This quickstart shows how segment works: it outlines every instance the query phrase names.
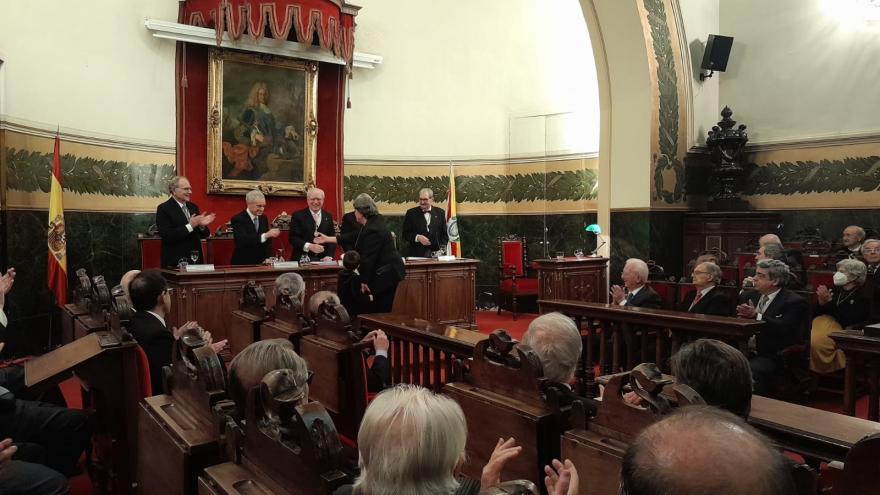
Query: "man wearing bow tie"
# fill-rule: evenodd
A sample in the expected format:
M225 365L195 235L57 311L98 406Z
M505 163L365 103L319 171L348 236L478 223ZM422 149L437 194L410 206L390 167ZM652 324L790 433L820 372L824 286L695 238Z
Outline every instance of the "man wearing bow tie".
M231 261L232 265L250 265L259 264L272 255L272 239L279 236L280 230L276 228L270 229L268 220L264 213L266 202L265 196L260 190L250 190L246 196L246 209L232 217L231 222L235 244L235 249Z
M318 232L331 237L336 236L333 220L331 213L322 208L325 196L324 191L318 188L310 188L307 193L308 207L293 214L290 223L289 239L292 246L292 260L297 261L306 253L311 261L323 260L333 260L336 244L318 244L313 242Z
M157 207L156 216L156 223L161 241L161 265L165 267L172 266L176 267L182 258L191 263L191 252L197 252L198 256L195 263L205 263L201 247L201 239L209 237L210 233L208 227L214 220L216 215L212 213L200 213L198 206L190 201L192 193L192 188L187 178L180 176L176 176L169 181L168 190L171 196L168 200Z
M446 225L445 210L433 206L433 191L428 188L424 188L419 191L419 206L407 210L402 228L404 241L408 248L408 255L418 257L431 257L433 252L437 251L441 248L445 248L449 240Z

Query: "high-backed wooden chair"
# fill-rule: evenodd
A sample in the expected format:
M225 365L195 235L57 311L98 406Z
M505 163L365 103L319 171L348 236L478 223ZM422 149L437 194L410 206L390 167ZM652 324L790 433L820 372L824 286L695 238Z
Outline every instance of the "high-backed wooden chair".
M139 445L144 446L138 457L138 480L140 493L155 493L196 495L198 474L206 467L221 462L220 436L214 420L214 408L219 406L231 411L234 405L226 399L226 369L211 347L207 345L196 330L189 330L173 346L171 366L164 369L167 394L149 397L140 403L138 422Z
M227 336L230 351L234 356L252 343L260 339L260 326L267 319L266 298L263 288L252 279L242 287L241 296L239 300L239 309L233 311Z
M301 398L294 393L303 385L296 383L290 370L276 370L266 375L261 384L249 393L245 426L241 426L229 417L227 421L226 442L231 462L206 468L199 480L199 493L203 495L273 494L278 495L329 495L340 486L352 482L351 477L342 472L342 448L332 420L325 409L317 402L295 405Z
M526 238L513 234L498 238L499 250L499 273L500 279L499 284L498 313L500 315L504 301L510 299L513 318L517 319L518 299L525 297L532 297L537 298L538 292L538 279L530 275L530 268L527 255Z
M259 327L259 340L278 338L289 339L294 345L295 349L299 350L299 338L308 325L303 315L303 309L300 301L291 299L289 296L282 294L276 292L276 302L274 306L267 311L266 318Z
M833 495L866 495L875 494L880 486L880 434L875 434L862 439L853 446L846 458L843 471L835 483L833 490Z
M443 391L460 404L468 421L467 461L462 470L467 476L479 479L482 468L488 460L499 438L514 437L523 450L505 466L505 477L535 481L543 479L543 467L559 455L559 437L564 428L559 412L544 403L541 391L544 380L541 362L528 346L518 345L502 330L496 330L489 338L476 345L469 372L463 376L463 380L445 384Z
M371 346L370 342L363 343L351 325L346 311L343 306L324 303L319 308L318 313L312 321L312 328L299 339L299 353L306 360L314 374L310 390L310 398L321 403L331 415L339 432L350 439L356 438L359 426L367 405L367 381L363 351Z

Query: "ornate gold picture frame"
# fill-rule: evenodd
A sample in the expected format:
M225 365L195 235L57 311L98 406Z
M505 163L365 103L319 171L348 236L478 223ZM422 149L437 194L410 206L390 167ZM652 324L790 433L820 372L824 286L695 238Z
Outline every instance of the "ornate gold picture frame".
M306 189L315 182L315 152L318 127L316 117L318 63L260 54L251 54L213 49L210 53L208 91L208 128L207 185L209 193L242 195L256 188L269 195L304 196Z

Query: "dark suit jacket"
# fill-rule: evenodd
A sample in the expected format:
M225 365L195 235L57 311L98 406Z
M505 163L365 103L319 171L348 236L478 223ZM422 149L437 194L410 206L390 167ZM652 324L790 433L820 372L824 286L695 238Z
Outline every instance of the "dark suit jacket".
M805 341L811 320L810 304L799 295L787 289L782 288L764 312L762 319L765 323L756 334L757 354L761 356L775 358L781 350L791 345ZM756 290L750 299L756 307L761 296Z
M697 293L696 288L686 295L684 300L679 307L679 311L700 314L720 316L732 316L734 308L730 299L720 288L714 287L691 308L691 305Z
M354 211L344 214L341 220L339 244L344 252L354 249L354 241L358 232L360 231L361 225L357 222Z
M374 356L372 364L368 371L367 378L368 391L372 393L377 393L387 388L390 383L390 366L388 357L376 355Z
M199 227L190 232L185 228L189 221L176 201L173 197L158 205L156 213L156 223L161 241L161 263L162 267L171 266L176 266L181 258L185 258L189 262L193 262L190 258L190 252L196 249L199 253L198 263L205 263L201 247L201 239L209 236L211 231L206 227ZM188 202L186 205L191 215L199 214L199 208L193 202Z
M659 309L662 307L662 299L657 292L653 290L650 286L646 285L640 289L630 301L625 304L627 306L633 306L646 308Z
M133 315L129 328L130 333L144 350L149 363L152 388L152 393L156 395L164 393L162 378L162 368L171 364L174 339L172 332L154 315L144 311L137 311Z
M328 236L335 236L335 230L331 213L325 210L321 209L321 225L315 227L315 222L309 209L305 208L294 213L291 217L289 235L289 239L292 246L292 255L291 260L298 261L304 253L303 246L306 242L312 243L316 231L324 234ZM324 252L320 254L308 252L310 260L319 260L326 256L335 257L336 244L324 244Z
M231 222L235 244L235 249L231 261L232 265L252 265L259 264L272 255L272 240L268 239L264 242L260 242L261 235L269 231L268 218L264 215L259 216L259 229L256 229L246 209L232 217Z
M367 284L374 294L381 293L396 289L397 283L405 277L405 268L401 258L394 246L391 234L385 225L382 217L378 215L370 218L359 233L354 234L355 240L355 250L361 255L361 263L358 269L362 282Z
M337 278L337 294L341 303L347 310L351 319L356 318L359 314L369 312L369 298L361 292L361 286L362 280L359 274L352 270L344 269L339 271Z
M408 246L407 254L411 256L430 257L432 253L447 245L449 239L446 227L445 211L437 207L431 207L431 221L430 226L426 225L423 212L418 206L407 210L402 229L403 245ZM424 246L414 240L417 235L425 235L432 243L428 246Z

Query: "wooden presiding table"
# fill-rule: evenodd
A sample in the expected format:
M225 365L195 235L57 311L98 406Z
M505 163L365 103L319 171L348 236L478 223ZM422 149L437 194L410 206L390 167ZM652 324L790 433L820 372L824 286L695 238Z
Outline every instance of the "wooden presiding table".
M880 418L880 409L878 389L878 376L880 376L880 338L865 336L862 330L842 330L830 334L837 347L843 351L846 357L844 401L844 413L851 416L855 414L856 374L864 372L867 374L869 389L868 420L876 421Z
M263 288L267 302L275 300L275 279L284 272L296 272L302 276L306 285L306 301L316 292L324 290L336 291L337 275L341 268L335 262L331 264L315 263L290 269L279 269L269 266L242 266L220 267L210 272L183 272L171 269L161 269L162 273L173 290L171 311L167 321L170 326L179 326L188 321L197 321L202 327L211 332L215 341L228 338L231 327L232 312L239 308L242 287L251 279ZM411 315L433 323L474 322L475 289L475 273L479 260L458 259L444 262L434 260L406 261L406 278L410 288L406 302Z
M539 286L538 299L559 299L584 301L604 303L608 302L607 274L608 258L594 257L566 257L562 259L538 259L533 262L538 272Z

